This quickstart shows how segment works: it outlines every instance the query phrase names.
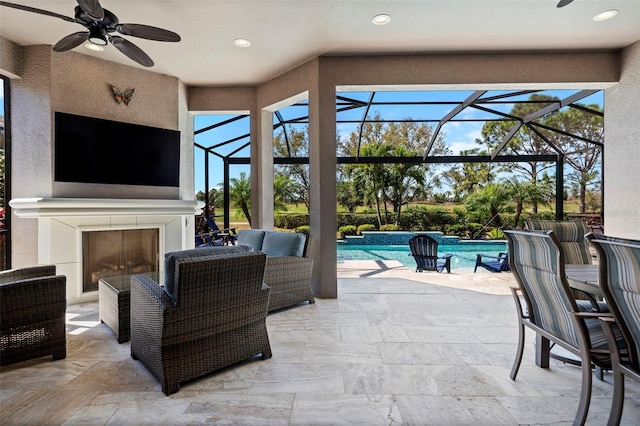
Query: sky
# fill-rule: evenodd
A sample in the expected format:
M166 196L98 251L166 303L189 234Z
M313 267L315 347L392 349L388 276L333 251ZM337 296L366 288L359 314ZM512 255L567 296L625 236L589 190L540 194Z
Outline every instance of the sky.
M414 119L439 120L456 105L453 104L442 105L373 105L368 114L373 117L377 112L386 120L410 118ZM461 151L478 147L474 140L481 138L482 120L473 122L449 122L442 127L441 132L445 137L445 142L454 155L459 155ZM460 102L474 92L471 91L425 91L420 92L376 92L374 99L377 102L415 102L426 101L449 102ZM208 147L249 133L249 117L195 136L195 143ZM212 155L209 160L210 188L217 187L223 182L223 161ZM196 192L204 190L204 156L202 150L196 148L194 162ZM195 116L194 126L196 130L230 119L236 115L213 114ZM479 120L497 117L489 113L471 108L466 108L454 118ZM290 106L279 111L285 120L291 118L308 114L306 107ZM337 114L337 120L361 120L365 108L357 108ZM238 141L216 149L220 154L226 155L249 141L247 136ZM604 106L604 92L600 91L578 102L585 104L596 104ZM358 124L350 123L338 123L337 132L345 137L352 132L358 130ZM337 95L364 101L369 101L371 92L350 92ZM577 92L576 90L549 90L541 94L553 96L563 99ZM250 175L250 166L236 166L232 165L230 169L230 177L236 177L243 171ZM507 103L493 107L504 112L509 112L514 104ZM245 148L235 155L249 158L249 149ZM482 97L499 95L508 92L502 91L490 91ZM527 100L530 94L510 98L516 100ZM434 127L438 123L429 123ZM274 123L278 122L274 116Z

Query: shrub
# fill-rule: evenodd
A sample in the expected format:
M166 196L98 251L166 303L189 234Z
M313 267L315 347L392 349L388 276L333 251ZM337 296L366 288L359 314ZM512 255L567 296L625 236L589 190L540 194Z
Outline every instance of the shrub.
M358 235L362 235L362 232L365 231L374 231L376 230L376 226L372 224L362 224L357 227L357 233Z
M308 214L279 213L274 215L274 225L276 228L287 229L294 229L300 226L309 225L310 221Z
M380 231L398 231L401 229L399 225L391 224L385 224L380 227Z
M356 226L352 225L344 225L346 226L341 226L339 229L339 234L341 239L342 239L347 236L353 236L357 235L357 230Z
M506 239L502 230L498 228L493 228L489 233L490 238L493 239Z
M310 226L308 225L303 225L295 228L295 232L304 234L308 236L310 235Z

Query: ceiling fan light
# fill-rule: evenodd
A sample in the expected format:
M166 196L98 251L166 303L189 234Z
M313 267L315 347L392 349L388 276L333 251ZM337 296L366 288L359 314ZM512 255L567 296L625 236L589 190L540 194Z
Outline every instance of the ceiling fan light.
M86 42L84 45L87 49L98 52L104 51L104 49L101 45L95 44L91 42Z
M247 39L242 38L238 38L234 40L234 44L239 47L247 47L251 46L251 42Z
M608 20L616 16L618 12L619 11L615 9L611 9L599 13L593 17L593 20L599 22Z
M384 25L388 24L391 20L391 19L390 15L386 14L377 14L379 15L375 15L372 19L372 23L375 25Z
M95 27L90 29L90 34L88 40L91 43L95 45L102 46L103 46L107 45L107 41L105 36L104 34L104 30L98 27Z

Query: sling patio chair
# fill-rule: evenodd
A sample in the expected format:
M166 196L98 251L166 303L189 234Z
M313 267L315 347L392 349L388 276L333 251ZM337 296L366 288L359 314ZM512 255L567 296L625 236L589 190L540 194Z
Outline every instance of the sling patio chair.
M474 269L474 274L479 266L491 272L496 273L500 273L504 271L510 271L509 259L508 258L508 253L500 252L498 256L486 254L477 254L476 263Z
M624 380L626 376L640 383L640 241L591 234L589 239L598 254L599 264L599 284L605 296L612 316L601 318L609 344L612 349L613 384L613 396L608 425L620 425L623 410L625 390ZM620 351L616 339L614 327L618 328L623 336L627 346Z
M592 264L592 259L585 236L589 231L586 223L582 220L562 220L558 221L552 220L527 220L524 227L529 230L553 230L563 250L566 264Z
M410 256L413 256L417 265L416 272L429 271L433 271L442 272L445 268L449 274L450 271L451 254L438 255L438 242L430 236L422 234L417 234L409 240L409 244L411 252Z
M583 425L587 418L591 398L592 382L592 365L607 370L612 370L611 352L599 316L608 315L606 302L597 302L597 307L587 300L576 300L566 278L564 253L560 242L553 231L525 231L508 229L504 231L509 243L509 255L512 271L519 286L511 288L516 305L519 324L519 337L516 355L510 376L515 381L523 357L525 336L525 326L536 332L536 364L543 368L549 368L549 355L550 341L580 358L580 367L582 371L581 394L573 425ZM616 333L617 341L621 344L625 344L620 333Z

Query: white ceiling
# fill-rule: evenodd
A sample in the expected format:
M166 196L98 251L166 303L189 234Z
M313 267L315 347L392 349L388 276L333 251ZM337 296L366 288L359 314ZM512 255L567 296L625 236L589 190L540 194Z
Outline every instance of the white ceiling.
M357 0L101 0L101 5L117 15L122 23L139 23L168 29L181 35L182 42L169 43L126 37L146 52L156 62L153 71L178 77L188 85L240 85L261 83L320 55L470 52L598 50L622 48L640 39L640 0L577 0L563 8L556 8L557 0L395 0L391 1ZM56 18L0 6L0 35L22 45L45 44L51 45L70 33L84 30L83 26ZM74 0L17 0L12 2L73 17ZM141 68L110 45L101 53L92 53L81 45L74 51ZM608 9L618 9L618 15L609 21L593 22L593 15ZM378 13L390 14L392 21L384 26L372 25L371 18ZM249 39L253 45L247 48L236 47L232 42L239 37Z

